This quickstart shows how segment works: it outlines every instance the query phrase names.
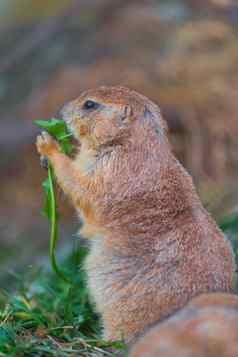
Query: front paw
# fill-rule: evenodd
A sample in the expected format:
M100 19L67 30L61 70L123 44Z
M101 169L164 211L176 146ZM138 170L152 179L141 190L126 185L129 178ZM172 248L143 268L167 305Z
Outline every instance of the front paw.
M51 156L53 153L61 151L59 145L56 140L53 139L48 133L44 131L39 135L37 137L36 143L37 149L40 155L47 157L47 158Z

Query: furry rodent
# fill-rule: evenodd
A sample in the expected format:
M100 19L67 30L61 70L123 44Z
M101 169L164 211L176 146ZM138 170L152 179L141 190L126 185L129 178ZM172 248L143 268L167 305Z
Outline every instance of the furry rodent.
M83 93L80 97L65 105L61 111L62 117L80 144L79 152L73 160L61 153L57 142L45 132L37 138L37 147L40 154L46 156L52 165L58 182L62 189L70 198L84 223L81 234L90 239L91 247L85 266L88 276L88 285L98 311L102 317L105 339L110 340L123 339L130 341L148 326L164 318L185 305L192 297L205 292L233 292L235 285L235 261L230 245L202 205L195 190L191 177L173 155L168 139L166 123L160 113L158 106L141 94L123 87L101 87Z

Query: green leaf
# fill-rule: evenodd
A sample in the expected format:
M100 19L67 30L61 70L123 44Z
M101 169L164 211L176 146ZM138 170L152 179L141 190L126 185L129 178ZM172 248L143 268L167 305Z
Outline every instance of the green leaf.
M62 152L66 154L70 154L71 153L73 149L73 145L67 140L69 139L65 139L60 141L59 140L61 151Z
M54 118L53 118L49 120L35 120L35 124L44 129L48 132L56 137L56 138L60 136L64 135L64 134L66 130L65 122L62 120Z
M67 128L65 123L63 120L55 119L57 118L53 118L49 120L34 120L35 124L44 129L50 134L59 142L61 150L63 153L70 154L73 148L73 145L71 144L69 139L72 135L73 134L67 132Z

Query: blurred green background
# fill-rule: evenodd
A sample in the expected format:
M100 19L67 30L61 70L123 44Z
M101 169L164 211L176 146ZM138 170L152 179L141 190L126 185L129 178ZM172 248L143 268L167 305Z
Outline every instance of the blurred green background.
M38 129L33 126L33 119L51 118L66 101L78 96L84 89L104 84L114 85L119 84L128 86L141 92L159 104L169 126L171 139L175 153L193 176L204 203L218 221L238 209L238 99L238 6L236 0L145 0L141 1L115 0L91 0L65 1L0 0L0 183L0 260L1 282L8 282L10 270L25 270L46 255L49 235L47 222L40 214L43 198L41 183L47 173L40 167L34 143ZM59 252L63 256L72 242L71 236L77 231L78 224L76 215L65 197L59 191L58 196L61 214L60 237L62 248Z

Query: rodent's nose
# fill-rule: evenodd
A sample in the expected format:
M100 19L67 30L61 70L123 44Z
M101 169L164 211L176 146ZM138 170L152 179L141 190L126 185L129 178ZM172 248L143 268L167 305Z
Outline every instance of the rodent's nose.
M58 111L56 115L57 115L56 118L61 119L65 121L69 118L69 116L73 114L72 111L72 105L71 107L70 103L65 104L59 111Z
M63 109L62 107L61 109L57 110L54 115L54 118L59 119L61 119L62 121L63 117L62 109Z

